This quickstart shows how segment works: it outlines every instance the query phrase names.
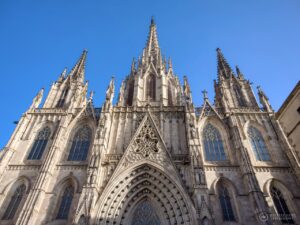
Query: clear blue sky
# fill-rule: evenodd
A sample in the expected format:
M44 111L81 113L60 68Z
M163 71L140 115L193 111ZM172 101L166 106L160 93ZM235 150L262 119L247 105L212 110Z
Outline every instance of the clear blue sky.
M157 26L159 42L164 55L172 57L175 73L182 79L183 75L187 75L192 89L194 101L199 107L202 103L201 90L208 89L210 101L214 100L213 81L216 77L216 48L220 47L231 66L239 65L246 78L252 80L254 87L260 84L268 96L275 110L279 108L300 77L299 65L300 39L300 0L191 0L187 1L177 0L162 1L158 0L118 0L94 1L80 0L14 0L0 0L0 48L2 52L0 56L1 79L0 100L1 104L0 117L0 147L4 147L15 127L12 121L17 121L30 105L33 98L40 88L44 87L47 93L52 82L56 80L64 67L72 68L84 48L89 49L86 70L86 79L90 81L89 90L95 90L94 101L96 108L102 104L110 77L115 74L118 89L122 79L128 74L132 58L140 55L146 41L151 16L154 15Z

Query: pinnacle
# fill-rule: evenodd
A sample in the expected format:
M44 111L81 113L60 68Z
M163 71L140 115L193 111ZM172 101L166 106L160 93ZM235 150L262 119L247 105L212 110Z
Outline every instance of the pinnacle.
M218 48L216 49L217 53L218 67L218 73L219 79L222 75L225 78L229 78L233 72L232 71L232 70L226 60L220 48Z
M71 75L75 76L74 77L74 79L78 79L79 78L83 80L84 78L85 60L86 62L87 52L88 52L87 49L84 49L79 59L76 64L73 68L71 72Z

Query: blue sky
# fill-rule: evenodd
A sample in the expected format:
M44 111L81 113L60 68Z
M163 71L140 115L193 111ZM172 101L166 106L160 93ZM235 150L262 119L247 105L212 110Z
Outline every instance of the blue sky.
M89 49L86 70L86 78L89 82L89 89L95 91L94 100L95 106L99 107L104 100L105 90L112 75L116 76L117 91L121 81L129 72L132 58L140 55L146 41L151 16L155 16L160 46L164 55L172 57L175 73L182 79L183 75L187 75L192 89L194 102L199 107L202 103L202 89L208 90L211 102L214 96L213 81L216 77L216 48L220 47L231 66L239 65L246 78L252 81L254 87L261 84L275 110L279 108L299 79L300 25L300 1L296 0L209 0L171 0L167 1L155 0L118 0L103 1L73 0L14 0L0 0L0 25L1 29L0 42L0 69L1 79L0 100L1 104L0 117L0 148L6 144L15 127L12 121L17 121L30 105L35 95L42 86L48 92L51 85L57 78L65 66L71 69L83 50Z

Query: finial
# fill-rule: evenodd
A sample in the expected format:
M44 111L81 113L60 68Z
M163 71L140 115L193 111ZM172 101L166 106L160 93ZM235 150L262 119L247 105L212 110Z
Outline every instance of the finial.
M131 73L135 71L135 64L136 66L135 58L133 58L131 66Z
M207 93L208 93L205 89L202 91L204 100L207 100L208 98Z
M67 67L65 67L63 71L59 77L58 81L63 81L65 79L67 72Z
M237 76L239 79L243 79L244 78L242 73L241 72L238 66L236 64L236 70Z
M172 68L172 63L171 56L168 61L169 68Z
M259 84L257 87L258 92L262 92L261 86Z
M219 47L217 48L216 49L217 52L221 52L221 50Z
M89 99L92 100L93 99L94 91L91 91L90 94Z
M154 16L151 16L151 25L155 25Z

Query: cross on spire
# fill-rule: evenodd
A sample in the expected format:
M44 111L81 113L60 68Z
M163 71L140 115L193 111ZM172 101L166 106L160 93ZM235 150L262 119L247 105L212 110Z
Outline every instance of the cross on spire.
M202 92L204 100L207 100L208 98L207 94L208 92L204 89Z

